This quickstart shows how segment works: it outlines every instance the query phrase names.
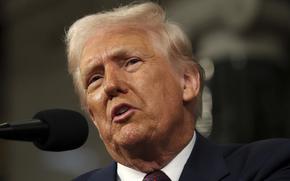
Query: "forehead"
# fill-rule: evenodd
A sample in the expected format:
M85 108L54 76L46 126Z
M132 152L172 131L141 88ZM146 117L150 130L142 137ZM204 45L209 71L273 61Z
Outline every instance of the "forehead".
M140 28L128 27L122 28L107 28L97 32L87 40L84 47L81 58L81 63L88 63L92 60L104 60L110 58L116 54L128 54L132 53L147 54L153 54L156 50L152 40L150 37L149 33L144 30Z

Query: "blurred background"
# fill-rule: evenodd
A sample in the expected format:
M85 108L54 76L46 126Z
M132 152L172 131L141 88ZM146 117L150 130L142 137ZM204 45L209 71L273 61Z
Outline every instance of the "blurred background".
M290 2L286 0L183 0L176 1L169 0L160 0L159 2L166 10L170 18L180 23L192 40L193 50L204 68L206 73L206 85L203 96L203 119L198 121L198 129L203 134L218 143L238 142L243 143L266 138L279 137L290 137L290 72L289 68L290 28ZM71 80L67 73L64 40L65 30L77 19L85 15L114 7L120 4L126 4L132 1L102 0L70 1L66 0L48 0L44 1L30 0L1 0L0 5L0 78L2 86L0 90L0 123L30 119L37 111L53 108L65 108L80 111L77 97L74 92ZM29 143L0 140L0 181L34 181L69 180L86 171L103 166L109 163L110 159L105 150L94 127L90 124L91 129L89 139L84 146L76 150L56 153L40 151Z

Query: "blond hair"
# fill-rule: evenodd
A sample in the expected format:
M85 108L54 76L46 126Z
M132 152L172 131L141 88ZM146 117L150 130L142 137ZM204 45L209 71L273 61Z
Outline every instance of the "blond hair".
M191 43L189 39L179 26L175 23L167 20L164 10L157 4L152 2L147 2L140 4L132 4L114 9L110 11L102 12L86 16L76 21L69 29L66 36L67 53L68 61L68 66L69 72L72 76L75 87L80 97L82 105L85 106L85 90L82 84L80 75L79 64L83 49L87 40L97 32L108 27L116 27L133 25L135 27L143 27L147 32L155 37L153 43L157 41L156 36L159 41L164 41L164 46L162 45L167 53L169 58L173 61L179 60L178 62L184 63L188 66L197 65L199 70L201 86L194 110L196 118L201 117L202 103L201 97L203 80L203 71L196 60L193 56Z

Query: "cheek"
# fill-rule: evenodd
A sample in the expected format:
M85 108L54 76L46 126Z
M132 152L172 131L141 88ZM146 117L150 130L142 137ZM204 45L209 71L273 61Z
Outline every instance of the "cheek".
M97 129L99 133L100 138L105 142L107 141L105 140L109 140L110 134L110 126L112 125L108 125L108 122L106 120L105 112L99 111L100 110L104 110L97 107L100 107L95 104L94 103L91 107L90 105L90 114L93 115L91 118L93 122L93 123Z
M106 110L104 106L103 105L101 97L99 94L88 94L87 97L87 109L88 109L92 120L97 128L100 128L101 124L105 121L106 117Z
M161 101L160 102L168 103L169 102L174 102L182 99L182 88L181 81L180 77L176 74L173 74L176 72L170 72L159 70L156 74L152 76L152 84L151 84L149 93L154 95L156 99ZM167 68L166 66L165 69Z
M95 91L88 94L87 95L87 106L90 112L91 118L94 124L97 128L99 132L99 134L101 138L104 142L111 139L111 130L112 130L110 121L107 121L106 110L104 96Z
M181 78L177 74L175 75L170 72L166 72L159 70L152 73L147 73L145 78L141 79L138 83L140 90L142 94L141 97L145 103L146 107L148 107L150 114L156 117L167 117L173 112L175 112L178 107L182 107L182 91Z
M99 112L105 108L102 108L102 105L104 105L104 101L103 97L104 97L102 94L100 90L92 90L89 92L87 92L86 98L87 102L87 106L91 111L94 114L98 112ZM100 109L101 108L103 109Z

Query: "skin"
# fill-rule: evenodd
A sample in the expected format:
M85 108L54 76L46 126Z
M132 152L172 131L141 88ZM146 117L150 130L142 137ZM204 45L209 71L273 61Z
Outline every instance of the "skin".
M106 29L98 32L86 42L79 65L82 82L86 90L85 91L86 106L93 122L98 129L101 137L108 151L114 160L129 167L145 172L150 172L163 167L175 157L188 143L193 136L194 128L194 119L191 106L197 96L199 89L199 76L196 67L186 67L176 70L174 63L169 60L167 54L158 49L163 46L157 44L153 44L146 32L141 29L124 27L117 29ZM131 107L129 116L119 122L113 121L111 113L114 107L125 103L130 105Z

